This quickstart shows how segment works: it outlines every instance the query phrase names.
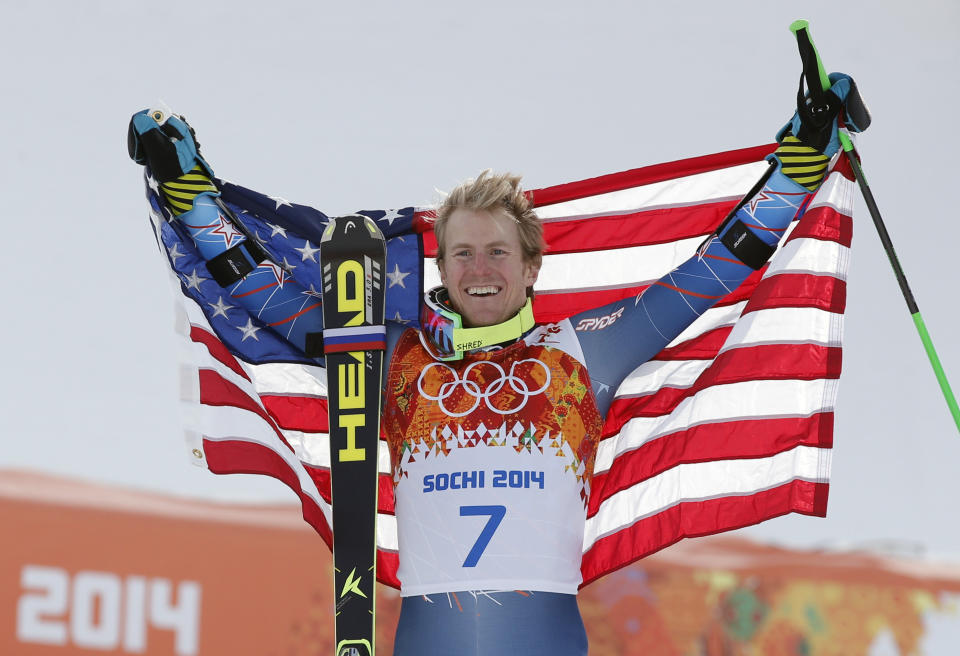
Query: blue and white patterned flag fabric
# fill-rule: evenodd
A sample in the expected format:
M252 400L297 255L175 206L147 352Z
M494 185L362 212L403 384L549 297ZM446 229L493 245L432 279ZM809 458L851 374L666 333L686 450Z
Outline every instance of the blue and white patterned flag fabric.
M170 220L172 216L158 195L158 185L147 172L147 198L152 211L154 227L166 252L172 269L181 280L183 294L196 301L219 338L233 354L250 363L287 362L318 364L252 317L239 304L230 304L230 298L208 272L204 260L178 222ZM271 197L219 179L223 201L264 249L273 262L281 263L283 270L319 300L322 280L319 264L319 245L322 233L331 218L314 208L289 202L279 197ZM422 247L419 235L413 232L414 208L356 212L375 220L388 241L386 318L403 325L418 325L419 304L422 293Z

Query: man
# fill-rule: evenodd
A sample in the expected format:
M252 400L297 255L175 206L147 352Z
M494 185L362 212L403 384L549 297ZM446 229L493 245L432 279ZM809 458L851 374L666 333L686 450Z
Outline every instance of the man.
M770 157L771 168L695 256L654 284L638 298L619 301L549 325L534 325L530 300L544 249L542 228L515 176L485 173L455 189L438 210L435 228L442 287L429 291L424 300L420 330L391 331L392 354L386 379L383 429L391 448L398 527L402 607L395 645L397 654L586 653L586 636L576 603L586 507L596 445L613 392L629 372L657 353L714 302L734 289L771 255L787 226L805 207L837 149L837 119L841 112L852 129L845 102L858 100L851 78L834 74L830 109L812 113L801 98L799 112L778 135L779 149ZM267 296L253 276L262 254L219 216L211 170L199 155L191 129L178 117L143 111L131 120L131 154L137 161L149 163L179 224L195 242L217 281L291 343L309 352L309 336L322 328L318 310L297 310L297 326L287 323L291 305L306 291L291 279ZM607 318L602 331L578 331L582 318Z

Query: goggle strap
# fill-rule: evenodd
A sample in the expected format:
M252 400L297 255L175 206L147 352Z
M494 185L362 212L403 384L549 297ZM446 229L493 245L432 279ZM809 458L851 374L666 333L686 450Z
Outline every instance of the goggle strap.
M508 320L496 325L472 328L453 328L453 351L465 351L497 344L518 338L535 326L531 300L528 300L518 313Z

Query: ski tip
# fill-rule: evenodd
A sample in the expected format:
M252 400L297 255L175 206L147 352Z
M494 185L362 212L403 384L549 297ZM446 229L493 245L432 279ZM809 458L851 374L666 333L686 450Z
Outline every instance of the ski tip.
M365 227L372 237L381 241L385 240L382 233L374 220L364 215L355 214L339 217L331 218L324 230L321 239L321 243L327 242L333 240L335 232L339 232L342 236L355 229Z
M809 29L809 22L804 19L799 19L791 23L789 27L790 31L795 34L800 30Z
M335 228L336 218L331 218L328 223L322 234L321 243L330 241L332 237Z
M366 226L373 237L379 239L383 239L383 235L373 219L368 217L364 217Z

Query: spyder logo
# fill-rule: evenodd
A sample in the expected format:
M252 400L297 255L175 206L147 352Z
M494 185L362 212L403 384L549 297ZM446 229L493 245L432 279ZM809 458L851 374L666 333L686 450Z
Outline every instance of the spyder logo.
M583 319L579 322L575 329L577 332L600 330L610 326L621 316L624 308L620 307L618 310L608 315L600 317L591 317Z

